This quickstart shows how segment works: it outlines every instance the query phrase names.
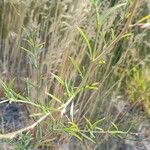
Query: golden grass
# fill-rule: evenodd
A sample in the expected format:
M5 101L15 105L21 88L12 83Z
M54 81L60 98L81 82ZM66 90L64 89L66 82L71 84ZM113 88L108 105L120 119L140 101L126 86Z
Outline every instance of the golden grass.
M138 32L134 35L130 25L140 19L138 16L142 14L138 13L136 9L141 9L144 1L135 0L130 4L120 1L113 9L109 8L110 1L101 2L96 5L92 4L89 0L80 0L72 1L66 0L62 1L54 0L41 0L11 1L7 0L6 2L0 4L0 60L1 78L3 78L10 81L15 78L21 82L20 87L27 96L35 103L39 103L47 107L61 108L59 101L60 99L64 103L66 111L70 111L72 105L75 113L74 120L78 124L84 120L84 116L86 115L92 120L98 119L100 114L106 115L109 110L105 110L111 105L111 98L119 94L123 85L123 81L126 77L126 70L131 73L132 67L132 61L136 65L145 60L149 56L144 54L144 59L135 57L133 53L133 49L136 49L136 54L140 51L134 40ZM61 118L60 113L56 113L53 117L61 122L67 118ZM57 81L56 76L66 83L67 87L64 87ZM35 108L31 110L31 114L38 113L39 109ZM77 89L82 89L83 87L89 89L78 93ZM117 50L119 46L122 51L118 57ZM58 98L51 98L47 93L51 94ZM75 93L69 97L67 94L72 94L71 90ZM70 103L67 103L66 99L70 99ZM148 29L144 29L143 34ZM114 58L116 62L113 64ZM117 70L121 70L119 74ZM67 92L67 88L71 91ZM91 88L95 88L96 90L90 89ZM22 86L22 80L24 81ZM138 59L137 63L136 58Z

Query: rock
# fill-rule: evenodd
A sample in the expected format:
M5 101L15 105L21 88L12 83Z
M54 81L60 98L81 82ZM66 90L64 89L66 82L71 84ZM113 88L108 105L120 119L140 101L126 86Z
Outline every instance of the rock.
M0 106L0 128L2 133L7 133L15 131L25 127L27 124L29 119L29 115L28 111L26 107L26 105L20 103L16 103L12 102L13 103L4 102L6 103L1 103Z

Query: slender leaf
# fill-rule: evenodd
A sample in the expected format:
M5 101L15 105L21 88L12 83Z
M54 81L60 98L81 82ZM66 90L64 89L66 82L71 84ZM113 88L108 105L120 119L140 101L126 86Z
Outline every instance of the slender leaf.
M111 123L116 130L118 131L118 127L112 122Z
M103 119L97 120L94 124L93 122L92 129L95 129L99 123L100 124L103 120L104 122L105 118L101 118Z
M94 140L81 132L79 133L86 139L92 142L92 143L96 143Z
M83 77L84 79L82 71L80 69L79 63L78 65L77 62L75 60L75 58L74 60L71 56L70 59L73 65L80 75L82 79Z
M61 100L55 96L49 93L46 93L48 96L53 97L51 98L62 104Z
M141 23L146 20L150 19L150 14L145 16L144 17L137 22L137 23Z
M92 48L88 39L86 35L81 28L77 27L78 30L82 37L88 48L88 51L90 59L94 58L93 57L92 50Z
M58 76L52 73L51 73L59 83L63 86L65 85L65 82Z
M84 115L84 118L90 127L91 128L92 128L92 124Z

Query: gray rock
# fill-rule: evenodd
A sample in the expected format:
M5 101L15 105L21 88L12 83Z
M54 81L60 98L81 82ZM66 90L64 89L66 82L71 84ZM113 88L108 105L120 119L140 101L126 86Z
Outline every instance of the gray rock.
M25 105L23 104L17 103L11 102L13 103L4 102L6 103L1 103L0 106L0 128L2 133L6 133L15 131L25 127L27 125L29 118L29 114L27 109Z

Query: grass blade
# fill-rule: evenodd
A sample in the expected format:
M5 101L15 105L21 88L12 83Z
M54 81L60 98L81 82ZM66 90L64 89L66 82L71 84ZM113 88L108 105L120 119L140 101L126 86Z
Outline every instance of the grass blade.
M88 48L88 53L91 60L92 60L93 56L92 52L92 48L88 39L86 35L81 28L77 27L78 30L82 37Z

